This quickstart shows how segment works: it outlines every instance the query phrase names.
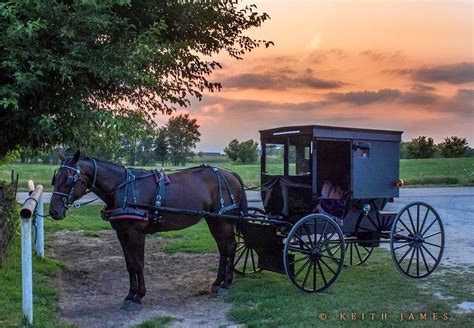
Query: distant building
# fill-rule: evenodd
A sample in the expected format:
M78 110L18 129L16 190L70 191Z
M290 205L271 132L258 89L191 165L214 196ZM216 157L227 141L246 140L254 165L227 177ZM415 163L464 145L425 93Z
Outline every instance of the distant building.
M203 157L222 157L223 155L222 153L218 152L200 152L199 151L198 156Z

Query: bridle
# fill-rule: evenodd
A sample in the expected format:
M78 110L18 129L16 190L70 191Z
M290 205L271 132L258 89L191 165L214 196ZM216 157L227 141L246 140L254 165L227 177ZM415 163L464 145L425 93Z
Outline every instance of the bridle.
M68 176L66 182L66 186L70 185L71 187L70 192L66 193L55 191L51 194L55 194L61 196L64 206L68 209L74 206L73 203L74 190L78 182L83 183L87 188L87 186L82 179L81 173L81 169L78 161L75 167L70 166L66 163L61 165L58 170L54 172L51 185L55 185L56 176L65 168L68 172ZM90 188L85 194L92 192L95 187L96 180L97 176L97 164L95 159L92 159L93 165L94 167L92 184Z

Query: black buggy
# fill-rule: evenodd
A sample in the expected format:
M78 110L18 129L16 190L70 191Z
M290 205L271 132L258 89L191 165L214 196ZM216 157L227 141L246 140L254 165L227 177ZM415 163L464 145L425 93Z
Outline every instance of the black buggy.
M266 270L286 274L296 288L306 292L317 292L325 289L334 283L344 266L360 265L368 260L374 249L384 243L389 245L394 264L401 273L412 278L424 278L436 269L442 257L445 241L443 225L437 212L428 204L421 202L411 203L398 212L383 211L387 204L399 196L399 189L404 183L399 178L399 161L401 136L402 132L322 126L291 126L260 131L261 137L261 194L264 210L252 207L247 218L238 221L236 230L238 245L234 266L236 272L245 274Z

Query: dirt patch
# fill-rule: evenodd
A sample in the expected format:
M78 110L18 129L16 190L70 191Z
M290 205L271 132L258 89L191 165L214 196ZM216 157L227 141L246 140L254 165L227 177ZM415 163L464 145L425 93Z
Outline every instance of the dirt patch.
M232 325L225 315L230 305L219 298L212 298L209 294L210 285L215 278L218 261L218 254L166 254L161 251L163 247L169 240L153 237L147 238L145 257L145 274L147 294L143 300L143 310L135 314L122 314L119 309L122 301L128 291L128 275L119 243L113 231L100 232L100 237L85 237L81 231L59 231L47 243L47 255L67 263L67 270L63 272L58 280L58 287L61 292L59 317L65 322L75 324L79 327L129 327L156 316L171 316L177 319L170 326L185 327L205 326L212 327Z

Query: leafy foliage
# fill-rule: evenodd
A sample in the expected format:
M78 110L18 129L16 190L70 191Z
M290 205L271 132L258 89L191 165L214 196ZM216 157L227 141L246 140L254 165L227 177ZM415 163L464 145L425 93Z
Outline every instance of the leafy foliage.
M259 144L251 139L244 141L240 142L234 138L224 150L224 152L232 161L239 162L243 164L255 163L259 157L257 152Z
M200 138L199 126L196 119L191 119L188 114L181 114L177 116L170 118L166 126L167 141L169 149L169 157L173 165L185 165L186 158L193 155L192 151L195 147L197 142L199 142Z
M258 14L254 5L240 9L229 1L147 1L143 0L71 1L19 1L0 2L0 130L0 158L21 146L30 146L33 150L43 147L50 147L61 143L76 142L83 137L82 125L84 121L101 123L103 112L124 114L139 111L150 119L158 113L170 114L176 109L190 105L189 95L200 99L204 91L215 91L221 88L220 83L209 81L207 76L221 65L209 57L224 50L233 58L240 59L243 54L263 44L268 47L272 42L255 40L243 34L246 30L259 26L268 19L268 14Z
M407 151L411 158L432 158L436 151L436 147L434 141L431 137L421 136L418 137L413 139L407 143Z
M468 152L469 148L466 138L456 137L458 136L446 137L443 142L438 145L439 148L443 157L451 158L464 156Z

